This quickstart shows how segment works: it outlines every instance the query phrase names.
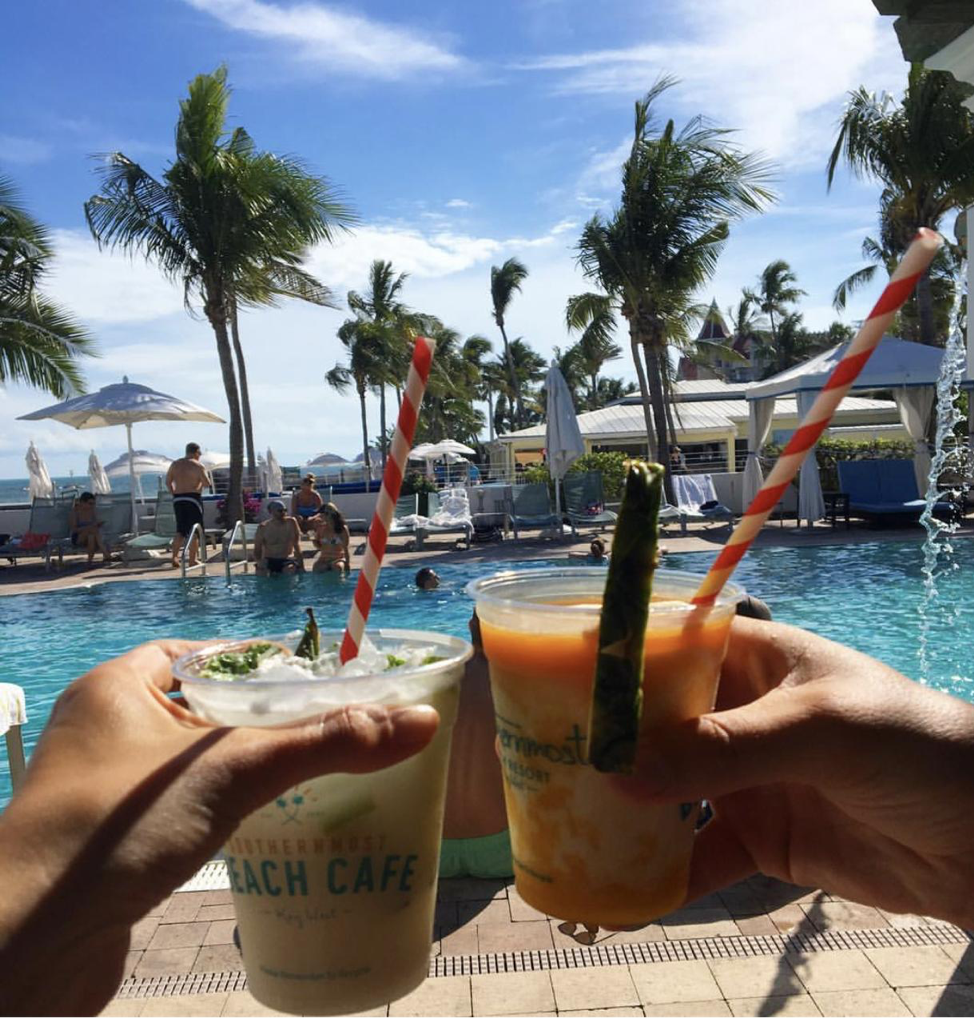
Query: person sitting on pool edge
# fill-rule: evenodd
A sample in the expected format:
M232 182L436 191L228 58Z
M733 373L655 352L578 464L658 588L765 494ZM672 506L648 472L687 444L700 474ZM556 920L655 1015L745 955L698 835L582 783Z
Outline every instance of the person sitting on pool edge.
M484 654L478 615L474 612L469 621L470 638L474 651L464 670L457 716L452 737L439 876L443 878L468 876L480 878L510 878L513 874L510 838L505 808L501 767L495 743L497 737L487 661Z
M423 567L416 572L415 579L415 584L418 589L426 591L436 589L439 585L440 581L436 572L431 567Z
M315 488L317 477L312 473L308 473L302 479L300 488L293 493L291 503L291 515L295 520L301 534L307 534L315 529L315 519L323 504L322 498Z
M101 552L105 563L109 562L111 558L102 538L101 533L102 522L97 519L95 495L85 490L75 502L69 516L69 527L72 546L85 549L88 556L88 566L92 564L96 551Z
M270 499L266 505L271 516L258 526L255 539L254 552L257 574L262 575L301 572L305 570L300 544L300 534L297 521L292 517L286 516L284 503L277 499Z
M341 512L335 504L329 502L323 506L314 520L313 542L319 553L313 567L314 572L338 571L346 574L350 567L349 547L350 533Z

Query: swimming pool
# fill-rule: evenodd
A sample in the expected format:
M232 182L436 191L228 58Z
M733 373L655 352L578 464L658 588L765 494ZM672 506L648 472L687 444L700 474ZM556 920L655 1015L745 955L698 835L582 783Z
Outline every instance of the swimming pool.
M313 604L321 621L344 622L355 584L332 575L265 578L236 576L229 588L222 579L120 582L46 593L0 597L0 645L4 653L3 679L25 687L30 721L24 733L28 750L33 746L55 700L68 681L99 662L144 641L167 636L195 638L231 637L287 631L301 626L303 606ZM777 619L800 625L880 658L913 678L921 678L918 651L921 621L918 611L923 592L920 545L913 543L877 543L813 548L751 550L734 579L769 602ZM974 702L974 667L967 634L974 632L974 540L956 540L952 566L940 577L938 598L927 613L927 674L930 684ZM435 592L419 592L413 585L414 568L385 568L370 622L390 627L427 628L465 637L471 604L462 590L470 579L497 571L504 564L460 562L436 565L442 584ZM667 567L696 573L707 569L712 553L681 553L666 557ZM0 776L0 806L9 798L9 779L5 758ZM565 558L518 563L517 568L567 563Z

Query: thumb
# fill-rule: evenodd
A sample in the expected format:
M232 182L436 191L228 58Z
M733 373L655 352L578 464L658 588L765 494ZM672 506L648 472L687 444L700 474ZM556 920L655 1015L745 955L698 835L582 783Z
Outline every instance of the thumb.
M717 797L744 789L780 782L819 784L827 777L830 761L841 765L843 755L839 727L817 706L807 687L778 688L753 702L731 710L704 715L655 736L640 755L636 780L641 784L640 793L648 799L662 801L684 801Z
M242 813L255 808L298 783L327 773L365 773L390 767L423 749L433 738L439 723L439 715L430 705L393 708L371 705L355 705L340 708L311 719L278 727L232 729L221 745L221 763L229 772L229 787L240 794L239 807Z

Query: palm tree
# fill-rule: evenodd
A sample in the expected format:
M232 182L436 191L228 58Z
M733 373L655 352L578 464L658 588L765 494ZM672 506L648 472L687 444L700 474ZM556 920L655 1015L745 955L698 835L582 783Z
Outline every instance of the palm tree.
M949 333L956 292L956 282L961 267L962 259L954 245L947 243L938 251L929 268L929 289L933 307L933 317L936 340L939 345ZM833 307L838 311L844 310L849 296L870 284L880 268L891 276L902 255L902 251L893 250L892 241L881 220L880 240L869 237L864 238L861 249L863 258L871 263L853 272L837 286L833 299ZM902 305L890 330L911 341L922 342L917 287Z
M386 462L388 442L386 415L386 386L391 384L399 389L403 384L408 366L411 342L431 321L430 317L415 313L399 299L408 275L404 273L396 274L391 262L377 259L371 263L367 288L363 295L350 290L346 301L356 317L352 321L358 324L360 341L372 343L374 368L369 383L379 396L380 412L380 437L379 446L383 470Z
M482 337L473 337L473 347L470 339L461 345L458 332L432 320L428 323L427 332L436 343L436 352L417 429L416 442L437 442L449 437L465 443L476 443L484 423L484 415L472 405L477 393L478 371L475 362L470 359L471 352L479 350Z
M516 404L518 426L524 427L524 406L505 328L505 317L515 292L521 292L521 285L528 275L528 269L518 259L511 257L501 266L491 266L491 295L494 319L500 330L504 346L505 358L514 400Z
M769 165L752 155L741 153L727 142L727 132L694 117L678 132L672 120L658 131L652 117L654 102L675 82L663 76L636 106L634 139L622 172L621 206L608 218L595 215L586 225L576 248L583 273L601 289L575 298L572 317L575 328L584 328L600 314L619 313L628 323L631 349L642 400L650 455L668 463L670 434L665 396L668 362L667 343L689 343L691 323L698 311L693 294L712 276L729 230L729 221L762 209L773 196L765 185L769 177Z
M487 370L486 358L493 350L492 345L486 337L475 335L469 337L463 344L461 355L470 367L472 396L478 400L484 400L489 408L486 417L489 429L489 441L494 442L493 399L495 382L491 372Z
M775 319L776 314L781 318L789 313L789 305L793 304L806 293L795 285L797 278L786 261L779 259L768 264L759 275L758 288L756 294L747 291L747 295L756 302L757 306L768 318L771 346L775 347L777 343L777 333Z
M337 364L325 374L325 383L340 393L346 392L350 386L354 387L359 400L363 443L363 464L365 475L366 491L370 490L371 462L366 405L366 397L373 380L378 374L382 351L377 351L377 345L370 340L367 334L370 323L363 323L353 319L345 321L336 334L348 353L348 364Z
M854 175L881 183L882 248L899 257L919 227L938 228L944 216L952 210L966 207L974 201L974 116L964 105L966 88L945 72L925 71L920 64L913 64L901 103L887 93L877 96L862 87L851 93L840 121L839 132L827 165L828 184L831 188L838 162L843 158ZM920 341L929 345L938 342L930 271L917 282L917 305Z
M618 378L603 376L598 379L598 388L592 409L598 409L618 400L639 390L634 383Z
M224 67L215 72L198 76L190 83L188 97L181 101L176 133L176 157L158 180L120 152L109 154L102 170L102 191L84 204L88 224L99 246L137 252L157 264L165 275L183 284L187 307L198 298L215 337L230 419L230 483L227 498L228 519L242 518L243 431L241 402L229 328L236 307L271 304L281 295L327 300L327 291L299 268L306 246L333 238L336 227L348 225L353 218L335 199L327 180L309 175L296 159L255 152L252 140L241 127L227 134L226 121L230 94Z
M609 308L596 309L594 314L583 326L584 314L576 314L576 303L578 298L573 297L568 300L566 308L566 323L569 330L581 329L582 333L577 344L579 362L590 383L589 402L594 409L597 402L598 386L598 375L605 363L620 357L623 349L611 339L616 324L614 316Z
M0 386L14 380L44 390L61 399L85 389L78 363L79 356L94 356L94 343L72 316L40 293L39 285L54 254L47 230L23 208L11 180L0 176Z
M540 391L534 387L545 378L548 366L545 358L538 354L522 336L509 342L509 357L514 369L514 375L517 381L517 391L521 399L523 426L531 425L543 419L546 410L540 399Z

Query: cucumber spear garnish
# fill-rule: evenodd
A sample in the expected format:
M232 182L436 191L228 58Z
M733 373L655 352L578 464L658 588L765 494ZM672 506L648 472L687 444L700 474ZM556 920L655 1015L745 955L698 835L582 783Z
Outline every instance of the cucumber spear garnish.
M295 651L295 657L299 657L314 661L320 655L320 639L319 632L312 607L305 608L308 619L301 639Z
M634 769L642 706L642 684L644 668L644 643L654 571L658 563L658 515L661 499L664 467L635 460L629 466L623 499L616 525L601 614L597 660L588 733L589 760L598 771L630 774Z

